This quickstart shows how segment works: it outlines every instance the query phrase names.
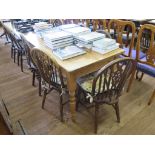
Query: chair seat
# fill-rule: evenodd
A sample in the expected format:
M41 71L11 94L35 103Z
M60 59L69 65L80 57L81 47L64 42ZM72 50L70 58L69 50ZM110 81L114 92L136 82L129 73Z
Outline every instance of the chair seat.
M138 62L137 65L137 69L140 71L153 77L155 77L155 67L145 64ZM146 58L145 56L142 60L141 58L141 61L145 61L146 63Z
M77 82L80 87L85 91L89 93L91 93L92 89L92 85L93 79L94 78L93 74L90 74L83 77L79 78L78 78Z
M88 93L91 93L92 91L92 85L94 77L94 76L96 73L97 72L92 72L94 73L91 73L85 76L78 79L77 82L80 87L85 91ZM96 90L98 90L99 86L99 79L96 84ZM102 81L104 81L104 76L102 76ZM101 86L101 92L103 88ZM108 75L107 76L108 78Z
M81 78L79 78L77 82L80 88L85 92L84 95L86 95L85 106L90 107L91 107L91 103L90 105L91 101L90 98L92 90L92 85L94 77L93 74L90 74ZM117 102L118 101L115 97L115 94L112 99L110 99L108 95L109 93L109 91L113 92L112 91L114 91L115 92L114 88L113 90L110 89L110 90L105 90L104 93L104 99L103 96L102 92L101 94L96 94L98 95L94 97L94 101L97 103L103 104L105 103L112 104ZM98 79L96 86L96 90L98 90L99 86L99 81ZM103 88L101 86L101 92ZM114 94L116 93L112 93ZM87 104L88 102L88 106Z
M123 50L124 48L124 54L128 56L129 54L129 48L124 47ZM135 59L136 59L136 50L134 48L132 51L132 58ZM144 58L146 56L141 50L140 53L140 59ZM122 55L121 57L123 57Z

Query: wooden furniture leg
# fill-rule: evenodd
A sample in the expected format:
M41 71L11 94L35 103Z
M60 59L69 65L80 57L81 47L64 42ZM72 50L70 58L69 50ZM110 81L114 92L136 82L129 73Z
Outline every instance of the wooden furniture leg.
M155 96L155 88L153 92L153 93L148 103L149 106L152 102Z
M140 78L138 74L140 73L139 72L138 70L136 73L136 79L139 81L141 81L144 75L144 74L145 73L141 72Z
M0 36L1 37L5 35L5 32L3 32Z
M136 70L134 70L129 80L128 87L127 86L127 91L128 93L130 89L134 79L134 77Z
M76 84L76 80L72 74L68 74L67 77L67 82L69 93L69 100L70 108L71 118L74 123L76 121L75 116L76 118L75 114L76 116L76 96L75 98L76 93L75 95L77 85Z

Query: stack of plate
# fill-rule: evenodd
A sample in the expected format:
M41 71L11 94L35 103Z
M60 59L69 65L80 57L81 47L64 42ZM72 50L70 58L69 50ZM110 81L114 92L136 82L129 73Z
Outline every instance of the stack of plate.
M85 27L81 27L77 25L76 27L68 28L63 30L71 34L75 37L79 35L85 34L91 32L91 30L89 28Z
M58 27L60 30L64 30L64 32L67 28L68 29L76 27L79 27L79 25L75 24L66 24L62 25Z
M40 31L44 30L49 29L50 25L45 22L38 22L40 23L35 23L34 27L33 27L36 32L39 31Z
M75 39L77 43L84 46L84 47L91 48L94 41L105 38L105 34L95 32L92 32L88 33L76 36Z
M65 47L71 45L73 45L73 38L71 34L63 31L52 31L49 33L44 35L43 38L45 43L49 48L53 49L57 49Z
M102 39L101 39L93 42L93 45L92 50L98 52L102 54L104 54L108 52L112 51L119 48L119 44L117 43L116 42L114 39L106 38Z
M81 55L86 53L84 50L79 48L79 47L72 45L73 46L68 46L64 48L55 50L54 49L53 53L62 60L68 59L73 57Z

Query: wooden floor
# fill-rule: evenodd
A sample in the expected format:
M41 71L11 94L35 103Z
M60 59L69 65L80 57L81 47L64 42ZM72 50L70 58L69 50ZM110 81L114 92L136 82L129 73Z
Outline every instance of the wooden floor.
M11 118L14 123L18 120L21 119L29 135L30 134L68 134L93 134L93 121L90 114L84 109L81 107L77 113L77 121L78 122L74 123L70 120L70 116L68 111L69 107L67 105L65 108L65 122L61 123L59 120L59 116L58 97L56 92L52 92L47 98L45 106L45 110L41 110L41 103L42 97L38 97L38 87L33 87L31 84L32 73L25 66L24 73L21 72L20 67L17 66L10 57L10 45L4 45L4 40L0 39L0 92L2 97L5 101L11 116ZM148 100L154 88L155 84L155 79L145 75L141 83L135 80L129 93L124 92L120 100L120 107L121 123L117 123L115 113L112 107L104 104L102 108L101 106L99 123L98 134L119 134L155 134L155 99L150 107L147 104Z
M11 134L3 119L2 115L0 113L0 135L10 135Z

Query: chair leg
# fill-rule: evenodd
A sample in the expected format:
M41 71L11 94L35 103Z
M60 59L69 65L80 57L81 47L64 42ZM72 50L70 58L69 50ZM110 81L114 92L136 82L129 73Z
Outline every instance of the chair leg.
M142 73L141 71L141 76L139 77L138 75L139 71L137 71L136 74L136 79L139 81L141 81L144 75L143 71Z
M95 103L95 110L94 123L94 133L97 134L98 122L98 116L99 108L98 104Z
M39 77L39 96L41 96L41 88L42 90L41 85L41 77Z
M117 102L114 106L114 107L116 114L117 118L117 122L120 123L120 117L119 108L119 104Z
M14 48L14 54L13 52L14 58L14 64L16 60L16 52Z
M6 40L5 45L11 43L9 40L8 35L5 33Z
M79 102L77 98L76 103L76 111L78 111L79 107Z
M61 119L60 119L62 123L63 121L63 97L64 96L60 95L60 115Z
M36 75L35 71L32 71L33 75L32 80L32 86L35 86L35 73Z
M18 50L17 53L17 63L19 67L19 62L20 54Z
M80 90L81 89L77 88L76 99L77 99L76 102L76 111L78 111L79 104L80 98L79 100L80 96Z
M7 42L8 44L9 42L8 36L9 35L5 34Z
M11 58L13 58L13 48L11 46Z
M3 32L0 36L1 37L5 35L5 32Z
M136 37L134 40L134 49L136 49L136 45L137 39Z
M20 59L21 63L21 70L23 73L23 58L22 53L20 53L21 55Z
M41 77L39 77L38 81L39 79L39 96L41 96Z
M129 80L129 83L127 88L127 92L129 92L132 84L133 82L134 77L135 73L135 71L134 71L131 76Z
M47 89L45 89L44 92L42 103L42 109L44 109L44 106L46 98L47 93Z
M148 104L149 106L152 102L155 96L155 89L152 94L150 99L149 100Z

